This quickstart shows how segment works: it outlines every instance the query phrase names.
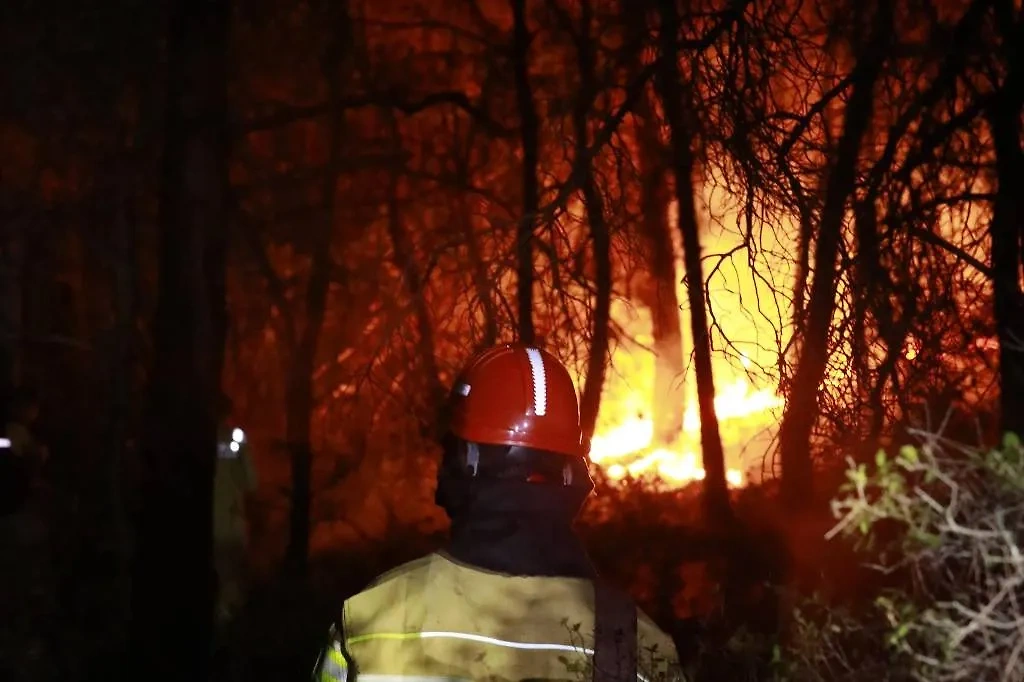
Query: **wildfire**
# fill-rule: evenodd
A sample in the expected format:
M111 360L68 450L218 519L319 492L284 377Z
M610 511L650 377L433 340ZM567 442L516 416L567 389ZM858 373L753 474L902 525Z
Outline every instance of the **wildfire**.
M591 460L613 480L654 476L670 487L678 488L706 477L701 458L700 424L692 369L680 368L682 388L673 385L654 356L655 341L650 309L631 300L613 300L611 317L625 333L611 353L611 368L604 387L596 431L591 442ZM708 284L708 295L719 329L730 338L732 350L744 349L738 368L730 354L715 352L712 361L716 387L714 405L725 455L728 483L732 488L747 485L774 440L784 401L776 392L770 370L777 363L777 352L762 344L763 338L774 338L785 325L781 316L775 320L759 302L773 300L773 290L753 273L753 265L744 258L729 258L730 267L716 269ZM745 244L742 232L728 229L737 208L708 189L703 197L708 215L721 215L720 221L708 221L701 238L708 253L732 254ZM692 348L679 241L674 202L667 213L676 259L676 296L680 306L680 328L683 353ZM774 260L773 250L765 246L753 261L758 267L786 276L786 263ZM666 416L665 411L684 402L687 410ZM784 240L777 243L779 253L785 253L790 245Z
M695 405L691 405L685 413L684 430L675 443L665 447L654 447L654 422L649 416L640 415L627 419L616 426L595 435L592 440L590 456L593 462L603 467L610 478L619 480L629 475L635 477L652 474L671 484L679 485L704 479L706 473L700 464L699 419ZM765 422L782 403L782 399L768 389L755 389L746 379L738 378L719 392L715 399L715 408L722 427L723 440L727 440L733 426L740 422ZM740 468L728 468L726 476L729 486L738 487L745 485L745 474Z

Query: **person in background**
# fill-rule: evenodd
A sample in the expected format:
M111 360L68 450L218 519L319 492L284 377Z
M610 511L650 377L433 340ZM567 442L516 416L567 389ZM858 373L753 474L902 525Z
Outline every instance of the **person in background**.
M344 682L351 679L520 681L525 680L681 680L674 643L631 600L599 579L572 524L593 490L581 431L577 395L570 375L553 355L536 347L514 344L488 349L473 357L457 380L451 395L448 435L442 439L443 457L438 475L436 499L452 521L449 547L379 577L368 589L346 600L314 670L315 682Z
M222 396L218 412L218 444L213 493L213 558L217 581L216 615L218 624L223 625L230 620L244 600L248 581L248 531L246 519L246 506L249 495L257 488L257 477L249 455L248 439L242 429L230 421L233 407L228 396Z

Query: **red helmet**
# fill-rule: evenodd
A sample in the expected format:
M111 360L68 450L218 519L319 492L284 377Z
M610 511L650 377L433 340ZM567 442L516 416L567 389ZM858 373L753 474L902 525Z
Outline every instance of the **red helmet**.
M567 370L552 354L537 348L520 344L507 344L482 351L471 358L455 383L451 396L451 432L463 440L480 444L517 445L572 456L584 456L576 389Z

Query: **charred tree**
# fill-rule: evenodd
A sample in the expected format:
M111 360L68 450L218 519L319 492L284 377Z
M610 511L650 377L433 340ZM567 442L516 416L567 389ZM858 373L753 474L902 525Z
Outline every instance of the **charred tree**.
M1020 183L1024 175L1024 154L1021 147L1021 116L1024 105L1024 57L1021 52L1022 26L1013 2L1003 1L997 11L1004 33L1004 49L1008 51L1009 72L987 113L995 151L997 186L994 210L989 230L991 238L994 308L999 347L1001 430L1024 436L1024 293L1020 285L1024 260L1024 201L1021 197Z
M519 340L525 343L535 343L535 333L533 321L533 284L534 280L533 243L539 205L539 189L537 173L539 162L539 125L529 73L529 50L531 38L527 23L526 0L511 0L514 21L513 42L513 63L522 150L522 213L517 227L516 240L517 284L517 303Z
M784 502L792 508L803 506L810 500L813 488L810 434L818 415L817 394L825 373L829 356L829 338L836 302L835 297L837 261L848 201L854 192L861 141L868 129L875 102L874 89L886 57L892 29L892 2L875 2L875 14L869 42L863 48L851 78L852 92L846 105L842 131L827 179L819 229L814 251L814 274L810 288L805 327L787 406L780 428L780 455L782 467L782 493Z
M289 541L286 552L286 561L291 570L302 574L306 569L308 560L312 498L311 474L312 462L311 424L315 401L313 379L317 351L324 321L334 261L331 256L337 201L337 185L342 163L340 138L344 117L342 98L343 92L338 69L350 40L350 30L347 0L331 0L329 13L331 35L323 59L323 68L328 95L328 118L325 143L328 152L327 165L321 190L322 202L321 211L315 225L310 267L305 298L304 325L296 337L287 385L287 441L290 454L292 486L289 522Z
M694 193L695 158L691 149L692 137L682 106L684 95L678 63L677 43L680 27L680 22L675 0L658 0L661 27L659 33L660 61L656 83L660 91L663 109L670 133L670 144L678 210L678 224L683 245L687 298L690 309L691 330L694 346L695 375L700 423L703 463L706 475L704 482L704 502L711 518L725 521L732 518L726 476L725 457L714 403L715 391L701 258L701 248Z
M589 225L595 266L595 295L591 344L587 366L587 374L580 404L581 426L585 442L589 443L596 425L605 378L608 356L612 277L609 228L605 216L604 202L596 183L589 144L588 117L598 89L594 78L595 60L591 36L592 8L589 0L582 0L580 28L574 37L576 46L580 85L572 113L575 141L575 161L581 173L580 184L586 210L586 217Z
M153 330L153 355L142 444L143 491L139 508L133 584L130 670L146 670L146 676L158 680L206 679L212 630L211 529L212 483L217 442L216 403L219 397L226 323L225 300L225 225L227 221L227 174L226 65L230 4L223 0L181 0L173 4L168 37L168 68L164 147L159 199L159 288Z

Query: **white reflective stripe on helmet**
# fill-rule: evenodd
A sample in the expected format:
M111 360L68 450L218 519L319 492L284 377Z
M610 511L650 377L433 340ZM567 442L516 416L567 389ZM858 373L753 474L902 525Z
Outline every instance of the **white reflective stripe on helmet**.
M534 413L538 416L544 416L546 412L547 396L546 375L542 356L539 350L535 348L525 348L531 367L533 390Z

